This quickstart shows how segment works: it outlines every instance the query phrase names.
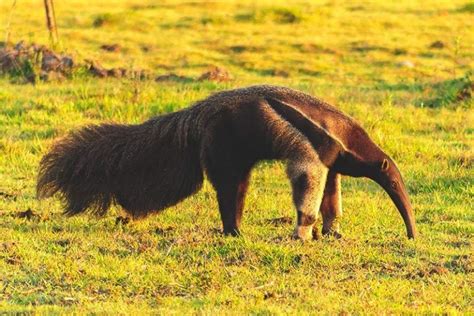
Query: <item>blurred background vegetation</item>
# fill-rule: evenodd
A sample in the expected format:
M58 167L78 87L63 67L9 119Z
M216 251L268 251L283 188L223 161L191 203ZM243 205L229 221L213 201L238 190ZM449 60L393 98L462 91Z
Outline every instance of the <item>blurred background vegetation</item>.
M52 45L47 28L43 0L1 0L0 11L0 312L33 311L59 313L203 313L302 314L473 313L473 262L472 255L474 180L472 74L474 63L474 3L466 0L400 1L190 1L112 0L91 2L84 0L55 1L59 43ZM419 240L406 241L400 218L387 196L375 185L361 179L343 178L344 216L341 223L344 239L337 241L329 238L304 244L290 240L294 212L283 163L263 163L253 172L243 223L244 238L222 238L214 193L208 182L198 194L160 214L139 222L124 221L117 207L103 219L83 217L63 218L61 204L56 198L39 202L34 198L37 163L55 139L82 125L107 121L137 124L153 116L184 108L216 91L260 83L280 84L299 89L329 101L358 120L376 142L395 158L405 177L415 209L420 235Z

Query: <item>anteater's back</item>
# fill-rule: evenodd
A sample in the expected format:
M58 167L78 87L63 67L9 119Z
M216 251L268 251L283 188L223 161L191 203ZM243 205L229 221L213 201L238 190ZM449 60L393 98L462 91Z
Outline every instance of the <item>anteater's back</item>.
M47 197L59 192L66 204L66 213L74 215L88 210L103 215L112 203L118 203L132 215L138 217L173 205L198 190L203 180L203 155L210 149L219 155L223 146L235 147L239 134L246 144L240 152L242 160L248 160L250 164L259 159L279 158L275 153L275 139L279 141L276 152L291 151L293 141L298 133L285 121L274 112L269 114L268 109L262 101L276 99L293 105L335 134L340 133L353 123L349 118L329 105L304 93L283 87L264 85L219 92L187 109L155 118L138 125L106 124L86 127L59 140L43 158L40 164L37 189L39 197ZM220 146L213 145L216 139L222 141ZM238 123L231 117L241 117Z

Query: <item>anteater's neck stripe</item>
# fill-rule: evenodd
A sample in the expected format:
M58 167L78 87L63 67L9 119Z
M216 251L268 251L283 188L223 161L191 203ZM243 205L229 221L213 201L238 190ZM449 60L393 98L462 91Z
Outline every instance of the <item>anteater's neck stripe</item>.
M339 144L344 150L344 151L348 152L357 157L359 156L351 150L343 143L341 139L340 139L322 126L317 122L316 122L311 118L303 112L291 104L288 103L278 99L273 99L275 100L297 112L302 116L313 124L320 129L329 137Z

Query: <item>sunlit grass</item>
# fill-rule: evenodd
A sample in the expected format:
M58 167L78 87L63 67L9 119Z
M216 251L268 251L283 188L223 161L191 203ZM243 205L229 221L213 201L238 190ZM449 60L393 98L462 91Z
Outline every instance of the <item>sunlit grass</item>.
M457 85L473 71L473 20L471 3L463 1L417 1L342 3L311 1L288 4L282 1L245 2L115 1L93 2L79 0L55 2L62 50L73 55L75 60L96 59L105 65L147 69L157 75L171 72L195 78L213 64L230 70L235 80L227 83L197 82L188 83L141 81L126 79L97 79L83 74L61 83L13 84L8 76L0 77L0 311L141 313L149 312L257 314L306 313L472 313L473 279L472 238L474 231L473 113L471 99L457 100ZM36 201L34 188L38 162L55 138L86 124L108 121L137 124L151 117L183 108L213 92L258 83L282 84L305 91L331 102L358 120L380 146L395 159L404 175L416 213L420 237L414 241L406 240L403 223L391 201L376 184L362 179L343 178L343 240L324 239L306 243L290 240L292 224L273 224L270 219L294 215L289 184L282 163L262 163L253 173L244 216L242 238L224 238L220 233L220 222L213 190L207 181L199 193L159 215L125 225L115 223L121 211L115 207L103 220L85 216L65 218L58 200ZM11 40L49 44L40 0L17 1L10 25ZM0 34L5 34L5 22L11 8L10 1L0 1ZM99 46L116 43L123 47L119 53L105 52ZM16 217L19 212L31 208L37 216L29 220ZM434 41L443 41L444 48L429 48Z

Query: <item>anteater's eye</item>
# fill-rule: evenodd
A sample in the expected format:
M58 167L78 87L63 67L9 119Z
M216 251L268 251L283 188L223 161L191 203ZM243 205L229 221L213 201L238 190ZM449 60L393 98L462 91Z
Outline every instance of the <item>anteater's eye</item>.
M391 181L391 183L390 184L393 189L397 189L398 185L396 181Z

